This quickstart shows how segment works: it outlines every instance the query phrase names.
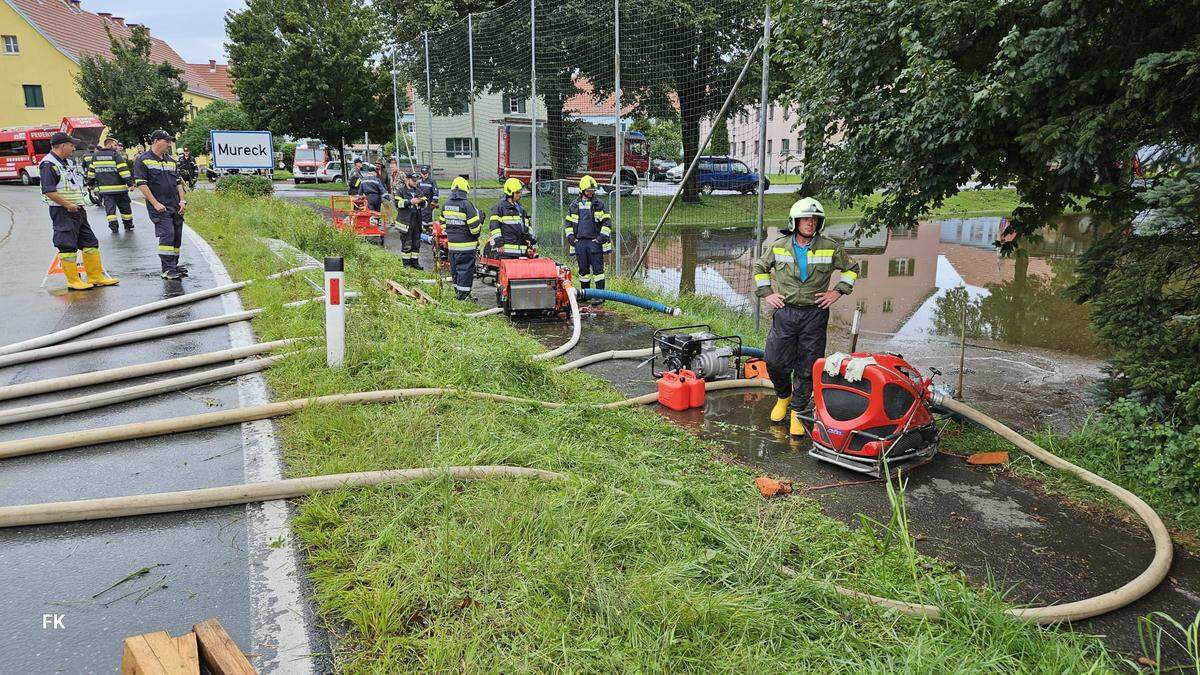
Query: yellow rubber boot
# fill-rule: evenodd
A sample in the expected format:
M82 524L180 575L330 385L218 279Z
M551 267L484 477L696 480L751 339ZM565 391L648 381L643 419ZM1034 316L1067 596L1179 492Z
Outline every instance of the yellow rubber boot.
M784 420L787 415L788 409L791 400L791 396L784 398L777 398L777 402L772 409L770 415L771 422L780 422Z
M790 434L793 436L804 436L806 432L804 427L796 412L792 410L790 420Z
M111 286L119 284L119 280L107 276L104 272L99 251L97 248L85 248L83 252L84 264L88 280L93 286Z
M94 285L80 278L78 267L73 253L71 258L60 258L60 263L66 277L68 290L85 290L92 289Z

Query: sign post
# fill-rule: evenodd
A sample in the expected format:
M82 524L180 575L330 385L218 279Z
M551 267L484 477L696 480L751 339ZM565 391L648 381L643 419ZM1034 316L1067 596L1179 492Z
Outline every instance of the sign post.
M213 168L225 170L231 169L242 170L274 170L274 154L273 137L270 131L242 131L212 130L210 134L211 152L211 164Z
M344 261L342 257L326 257L324 263L325 320L327 351L327 365L332 368L340 367L344 359L345 347L345 330Z

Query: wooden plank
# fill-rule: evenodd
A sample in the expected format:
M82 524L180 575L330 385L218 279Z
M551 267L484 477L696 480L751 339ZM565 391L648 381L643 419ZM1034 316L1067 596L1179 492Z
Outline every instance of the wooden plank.
M247 658L220 624L216 618L211 618L192 626L198 642L200 656L204 665L215 675L257 675Z
M190 632L183 635L173 638L177 648L182 658L189 664L190 672L199 675L200 671L200 663L196 635Z
M124 641L122 664L122 675L199 675L198 663L195 667L190 666L181 654L174 640L165 632L155 632L128 638Z
M402 296L415 299L417 297L415 293L404 286L393 280L388 279L386 282L387 287L392 291Z
M419 288L415 288L413 291L419 301L430 304L435 305L439 304L435 299Z

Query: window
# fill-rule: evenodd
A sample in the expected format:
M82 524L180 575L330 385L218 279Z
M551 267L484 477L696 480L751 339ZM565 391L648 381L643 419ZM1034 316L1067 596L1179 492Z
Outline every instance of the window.
M473 157L472 146L472 139L469 137L447 137L445 140L447 158L469 157ZM476 138L476 146L478 142Z
M893 310L893 302L891 298L885 298L883 301L882 311L885 313L891 313Z
M5 157L22 156L26 155L26 145L25 141L6 141L0 143L0 157Z
M790 150L790 139L786 138L781 139L781 154L785 155L789 154Z
M12 35L3 35L4 53L7 54L19 54L19 44L16 36Z
M49 152L51 148L50 139L33 140L33 142L35 155L43 155Z
M889 227L889 235L891 238L902 239L913 239L917 237L917 230L913 228L901 227Z
M767 149L767 154L768 156L772 154L772 148L773 140L768 138L766 147Z
M25 108L44 108L44 100L41 85L31 85L27 84L23 86L25 101Z
M760 146L759 141L756 140L754 143L754 156L756 157L759 155L760 151Z
M714 171L714 165L711 159L705 159L701 160L698 164L697 171L700 172L710 173Z
M745 141L741 141L741 147L740 152L739 154L743 157L747 156L746 155L746 143Z
M738 161L731 161L729 164L729 168L731 172L735 173L744 174L748 174L750 171L746 164L742 162Z
M503 112L506 114L527 114L526 100L505 94L504 99L504 108Z
M788 106L785 106L782 111L782 121L788 121L790 116L790 111Z
M615 138L611 136L599 136L597 139L597 148L599 152L608 154L609 153L613 153L615 148Z
M775 111L776 107L774 103L769 106L768 119L769 121L773 121L775 116Z
M895 258L889 260L888 277L904 276L914 276L915 259L911 258Z
M860 279L867 278L868 274L869 266L869 261L865 259L859 259L859 271L858 275Z

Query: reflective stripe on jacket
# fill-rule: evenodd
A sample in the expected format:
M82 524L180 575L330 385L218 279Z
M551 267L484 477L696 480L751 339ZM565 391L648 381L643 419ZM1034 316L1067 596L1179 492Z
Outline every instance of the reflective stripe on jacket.
M788 234L773 241L753 265L756 287L756 296L765 297L773 292L781 294L787 304L801 306L817 304L817 294L827 291L835 269L841 271L834 289L846 295L850 294L858 277L859 264L846 254L840 241L818 234L809 244L806 256L808 275L805 281L800 280L798 263L795 258L793 235Z
M132 182L131 172L124 156L113 150L104 149L96 152L92 157L87 169L87 179L95 181L100 193L118 193L127 191Z
M483 219L479 211L469 200L465 192L458 190L452 190L449 198L441 207L440 218L447 236L448 247L450 251L472 251L478 247L478 241Z
M86 192L82 167L69 158L65 161L61 160L51 152L45 155L39 165L42 198L45 203L52 206L60 205L47 197L48 193L57 192L62 198L71 203L79 205L85 204Z
M530 240L530 234L525 210L518 204L511 201L507 198L502 198L492 208L489 215L489 237L494 247L509 253L524 252Z
M570 206L564 222L565 233L568 239L573 236L577 239L590 239L599 241L602 245L602 250L606 253L612 250L611 238L610 217L606 210L606 205L602 200L594 196L590 199L581 194ZM569 253L575 253L571 245Z

